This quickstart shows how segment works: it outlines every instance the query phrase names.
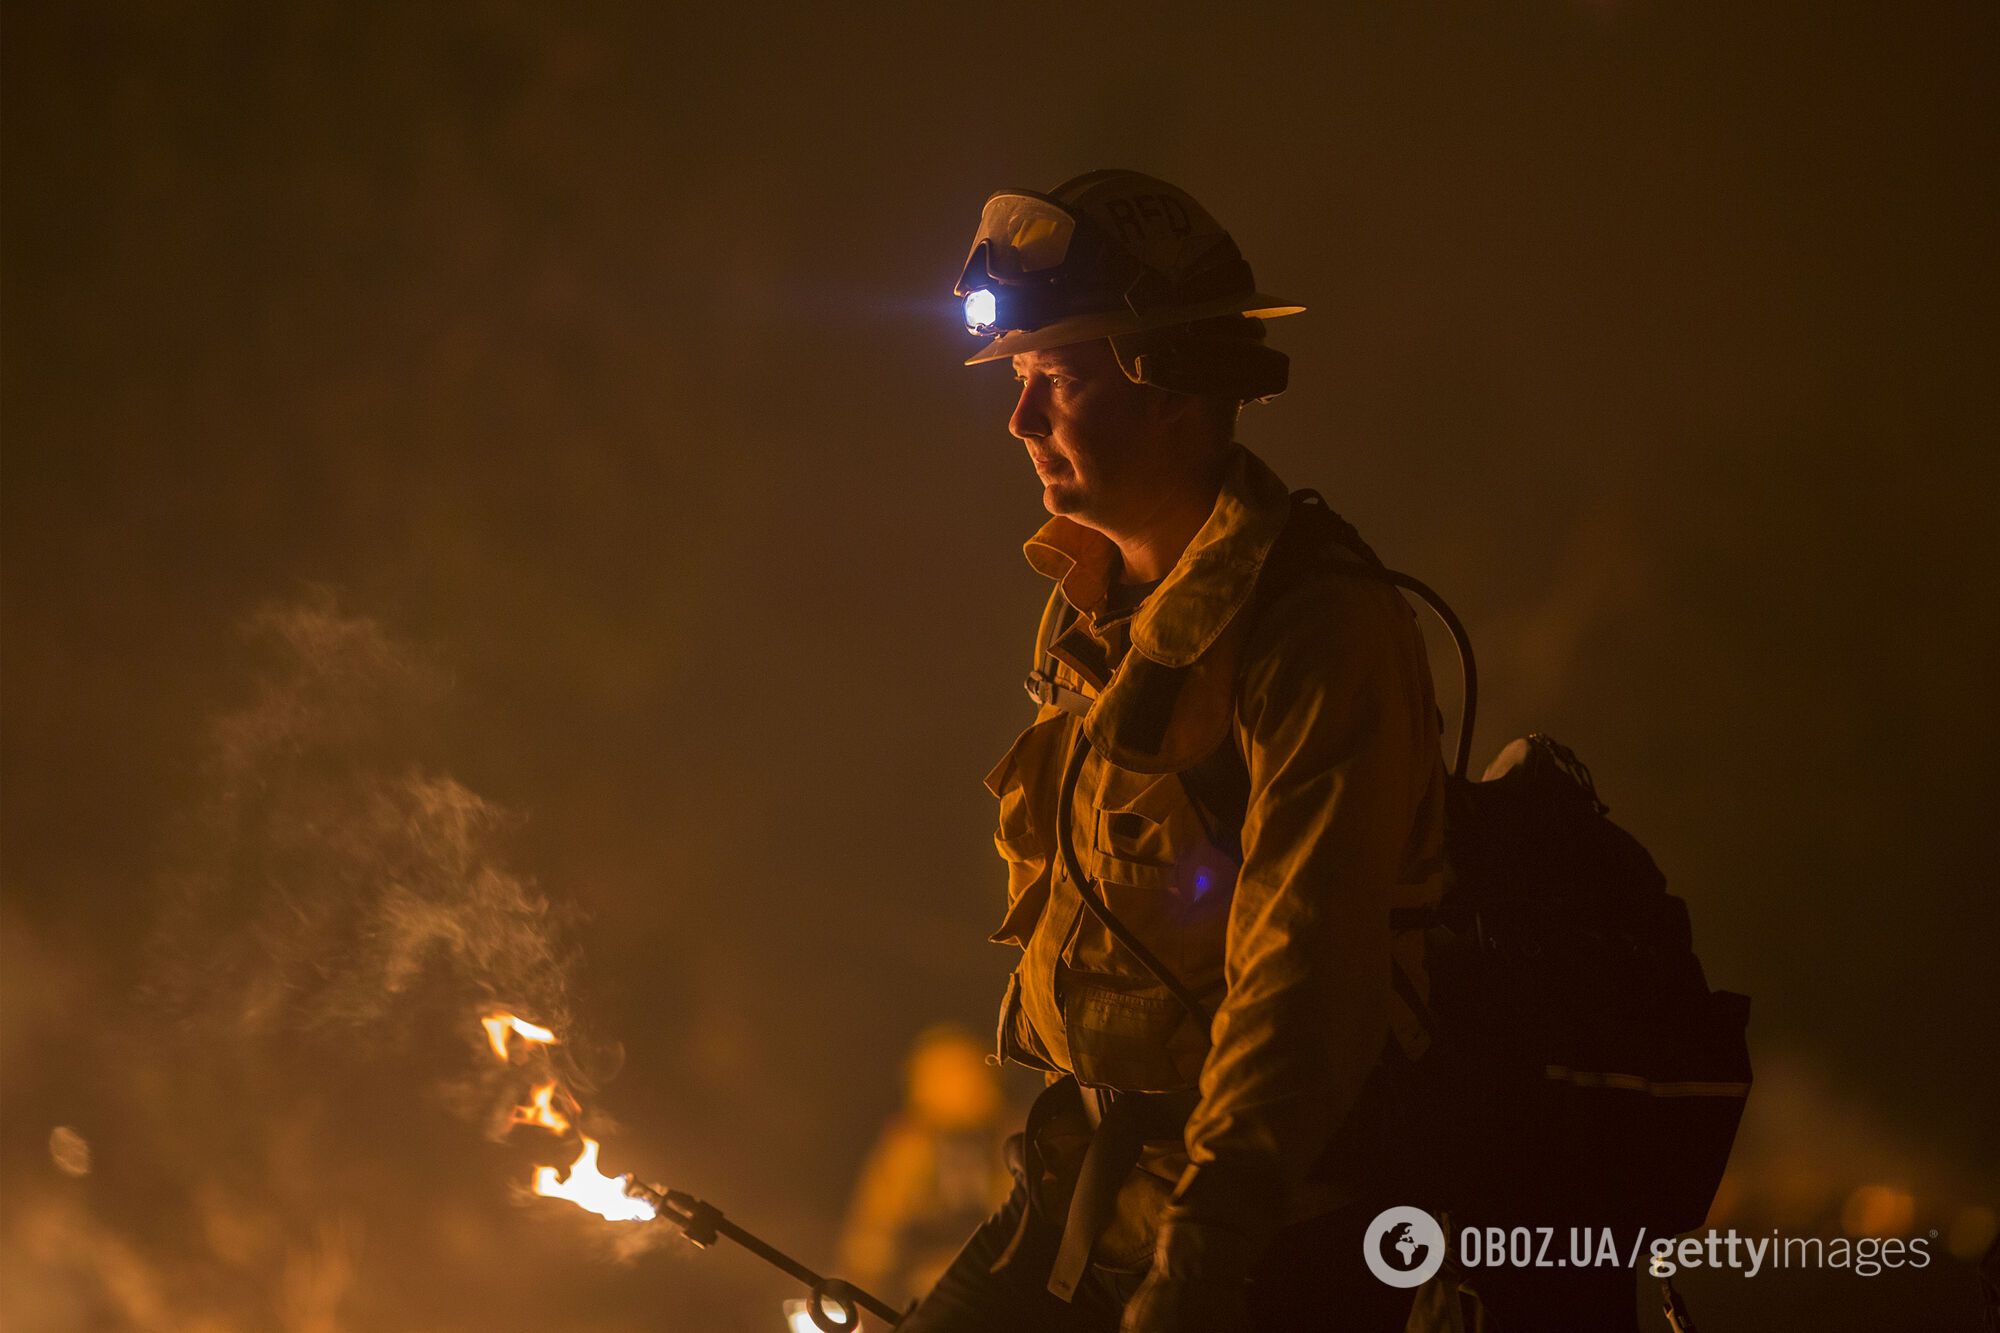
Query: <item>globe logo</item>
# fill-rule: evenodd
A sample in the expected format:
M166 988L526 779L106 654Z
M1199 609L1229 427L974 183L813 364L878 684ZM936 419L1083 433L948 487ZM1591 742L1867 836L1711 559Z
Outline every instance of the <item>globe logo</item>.
M1441 1268L1445 1254L1445 1240L1440 1224L1423 1210L1408 1205L1389 1208L1377 1216L1364 1231L1363 1256L1371 1272L1385 1284L1400 1288L1415 1287L1431 1279Z
M1428 1248L1420 1243L1413 1234L1413 1225L1407 1222L1398 1224L1389 1232L1388 1239L1400 1256L1400 1267L1405 1270L1414 1269Z

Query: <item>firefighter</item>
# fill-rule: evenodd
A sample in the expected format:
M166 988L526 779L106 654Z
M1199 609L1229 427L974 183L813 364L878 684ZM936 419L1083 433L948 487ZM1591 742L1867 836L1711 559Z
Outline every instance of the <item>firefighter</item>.
M1005 914L992 938L1022 951L999 1014L999 1053L1049 1080L1017 1145L1018 1185L1004 1207L979 1228L904 1326L911 1333L1090 1330L1156 1333L1254 1329L1403 1329L1412 1294L1377 1281L1362 1264L1362 1230L1393 1198L1376 1168L1399 1153L1377 1095L1386 1070L1424 1049L1422 931L1394 926L1441 893L1443 774L1429 667L1412 615L1391 587L1343 574L1302 533L1335 529L1347 561L1374 558L1337 518L1307 525L1285 483L1234 438L1240 408L1286 388L1288 359L1265 343L1265 321L1302 308L1260 292L1233 240L1184 190L1132 171L1097 171L1045 193L1006 190L988 200L958 287L969 330L990 339L967 364L1008 361L1021 388L1008 428L1023 445L1051 518L1025 545L1029 564L1053 584L1033 655L1034 719L988 776L1008 882Z
M842 1273L855 1284L899 1305L928 1289L955 1254L966 1233L1006 1197L1011 1180L1001 1163L1005 1101L998 1071L987 1063L985 1046L971 1033L952 1025L936 1025L919 1034L905 1063L905 1101L880 1134L860 1171L841 1236Z

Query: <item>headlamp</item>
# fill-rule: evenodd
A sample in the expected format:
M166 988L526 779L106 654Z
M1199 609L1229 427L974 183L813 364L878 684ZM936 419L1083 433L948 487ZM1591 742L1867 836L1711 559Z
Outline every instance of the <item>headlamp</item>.
M965 294L963 304L965 325L970 333L987 337L997 329L997 299L992 289L980 288Z
M989 196L953 292L969 334L989 341L966 364L980 364L1034 350L1103 338L1128 340L1119 354L1128 379L1170 388L1227 381L1224 393L1242 389L1239 398L1266 397L1283 388L1283 356L1207 325L1237 317L1250 322L1297 313L1302 307L1262 292L1230 235L1183 190L1155 178L1131 171L1094 171L1074 178L1047 194L1011 188ZM1141 348L1131 337L1203 325L1199 340L1149 340Z
M985 337L1038 327L1068 310L1079 298L1076 280L1080 251L1102 247L1077 246L1080 231L1089 230L1065 206L1047 197L1023 191L1005 191L990 197L954 293L962 299L964 324L970 333Z
M962 299L963 320L969 333L987 338L1014 331L1037 328L1068 312L1074 305L1100 305L1107 299L1102 293L1070 291L1049 283L1022 285L997 282L976 273L970 267L957 292Z

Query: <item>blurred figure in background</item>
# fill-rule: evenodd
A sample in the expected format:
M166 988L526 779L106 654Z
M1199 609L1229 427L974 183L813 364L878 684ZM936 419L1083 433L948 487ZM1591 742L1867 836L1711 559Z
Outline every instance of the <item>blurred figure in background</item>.
M1003 1203L1013 1183L1001 1156L1006 1129L1005 1102L998 1070L987 1063L987 1045L956 1025L937 1025L919 1034L906 1061L904 1104L888 1122L863 1164L842 1232L840 1273L849 1280L899 1307L928 1290L971 1232Z

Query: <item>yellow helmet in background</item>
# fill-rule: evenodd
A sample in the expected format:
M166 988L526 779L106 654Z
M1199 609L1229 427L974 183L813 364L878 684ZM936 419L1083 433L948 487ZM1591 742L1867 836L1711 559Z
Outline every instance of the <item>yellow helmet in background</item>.
M1230 235L1187 192L1156 178L1128 170L1099 170L1071 179L1047 194L1018 190L1000 191L988 199L957 287L968 331L991 340L965 363L972 365L1066 344L1107 337L1130 379L1182 392L1231 394L1243 399L1268 397L1285 388L1287 362L1283 354L1262 345L1262 320L1300 312L1305 307L1262 292Z
M1003 1110L1003 1091L997 1071L986 1062L989 1044L954 1024L938 1024L924 1030L915 1041L905 1063L906 1107L924 1123L949 1129L968 1129L990 1124Z

